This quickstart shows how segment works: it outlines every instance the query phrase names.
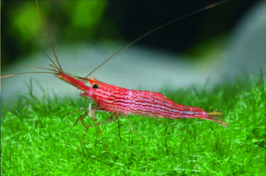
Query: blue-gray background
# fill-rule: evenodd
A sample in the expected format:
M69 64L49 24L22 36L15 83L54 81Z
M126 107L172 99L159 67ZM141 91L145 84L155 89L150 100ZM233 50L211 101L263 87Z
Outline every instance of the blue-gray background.
M214 83L233 79L243 72L254 74L261 69L265 68L266 63L265 52L265 20L265 1L239 2L229 2L166 27L140 41L119 55L92 75L108 83L129 88L145 89L159 91L163 88L175 90L192 84L203 85L209 77ZM56 50L63 67L70 73L84 76L123 45L138 37L144 33L165 22L174 18L188 13L210 4L208 1L199 3L193 2L130 2L80 1L58 1L54 2L40 1L39 3L42 16L52 42ZM1 52L2 66L21 65L27 65L48 67L49 62L32 40L23 25L25 25L44 49L51 55L37 12L36 5L33 1L17 2L2 2ZM4 102L17 99L18 94L28 92L27 84L31 77L40 82L42 86L60 96L73 96L78 97L78 91L49 75L24 75L2 80L2 93ZM26 68L2 69L2 75L15 72L30 71ZM36 94L42 94L36 85L34 89Z

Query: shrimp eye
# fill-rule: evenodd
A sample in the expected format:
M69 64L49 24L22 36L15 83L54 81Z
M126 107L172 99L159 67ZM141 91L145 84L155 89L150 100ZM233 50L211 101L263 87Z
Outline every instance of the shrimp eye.
M96 83L92 84L92 86L93 89L98 89L99 87L100 86Z

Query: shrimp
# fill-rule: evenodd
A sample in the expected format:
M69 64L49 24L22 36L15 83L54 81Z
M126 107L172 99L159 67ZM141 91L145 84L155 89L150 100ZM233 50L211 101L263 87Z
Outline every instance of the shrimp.
M123 115L127 118L127 115L134 114L144 116L150 116L160 118L176 119L189 118L197 118L212 121L227 127L228 125L226 122L215 119L213 116L221 115L221 112L207 112L200 108L178 104L160 93L148 91L143 91L128 89L105 83L94 78L89 78L90 75L119 53L146 36L170 24L205 10L224 3L224 1L210 5L198 10L181 17L177 18L159 26L143 35L120 49L94 69L85 77L74 76L64 71L61 65L47 33L46 29L41 16L38 1L36 0L36 4L43 29L47 40L55 58L55 61L50 58L46 53L46 55L50 61L50 68L38 67L32 67L38 69L47 70L40 72L25 72L6 75L1 77L1 79L18 75L23 74L35 73L52 74L58 78L75 87L82 92L80 96L93 100L97 105L93 107L89 106L88 110L76 120L73 126L77 124L80 121L87 131L89 128L114 121ZM108 120L96 123L96 125L86 125L83 120L88 114L95 121L94 111L101 110L112 113Z
M185 118L199 118L216 122L225 126L228 126L228 124L222 121L216 119L211 116L214 115L221 115L221 112L212 112L210 113L206 112L200 108L178 104L169 99L160 93L148 91L142 91L123 88L112 85L99 81L95 78L86 78L78 77L81 81L77 80L70 75L63 73L57 73L56 76L70 84L74 85L83 92L79 96L92 98L96 102L97 106L96 105L95 109L102 110L108 112L114 113L116 115L116 119L122 115L135 114L145 116L150 116L160 118L178 119ZM83 81L90 83L91 87L86 86Z

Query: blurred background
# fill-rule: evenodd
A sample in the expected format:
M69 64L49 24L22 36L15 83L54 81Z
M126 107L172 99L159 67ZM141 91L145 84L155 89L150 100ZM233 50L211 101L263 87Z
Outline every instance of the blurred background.
M122 53L119 54L92 75L105 82L128 88L158 91L165 89L176 91L180 88L194 84L200 86L205 84L208 79L210 85L225 81L231 81L244 72L248 74L257 74L261 70L265 72L266 60L265 50L266 46L266 39L265 14L266 8L265 1L234 1L225 3L165 27L141 40ZM199 9L210 4L210 2L180 1L171 2L121 1L40 1L39 4L44 24L62 65L65 70L73 75L85 76L94 68L123 46L152 29L168 21ZM26 68L9 68L5 66L15 66L26 65L48 67L49 62L28 33L26 27L45 51L52 57L50 49L42 28L36 6L35 1L1 1L1 75L19 72L37 70ZM79 91L49 75L43 75L31 74L2 79L2 101L15 101L19 94L29 93L28 85L31 77L36 84L33 91L37 96L41 96L43 89L58 96L72 96L77 97Z

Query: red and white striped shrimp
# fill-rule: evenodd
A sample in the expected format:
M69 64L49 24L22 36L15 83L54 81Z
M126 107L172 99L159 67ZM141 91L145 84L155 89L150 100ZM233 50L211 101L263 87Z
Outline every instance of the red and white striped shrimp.
M205 7L189 14L166 23L150 31L119 50L92 71L85 77L72 76L72 75L65 72L62 68L52 45L50 41L41 17L39 8L38 1L36 0L36 4L43 28L48 41L55 57L55 62L48 57L51 62L51 68L35 67L35 68L47 70L47 72L32 72L16 73L0 77L5 78L28 73L46 73L53 74L60 79L74 86L82 91L81 96L87 98L89 98L95 101L97 106L89 109L87 112L79 117L74 124L75 125L79 120L87 130L92 126L86 126L83 120L88 113L94 121L95 120L94 113L95 110L101 110L113 113L113 115L106 121L97 123L97 125L110 122L118 118L122 115L126 116L129 114L136 114L144 116L151 116L161 118L177 119L186 118L198 118L215 122L228 127L227 123L213 118L213 115L221 115L221 112L212 112L210 113L206 112L200 108L178 104L161 94L156 92L133 90L115 86L99 81L95 78L88 78L91 74L111 59L118 53L124 50L139 40L165 26L189 16L221 4L222 2ZM91 85L87 85L88 82Z
M208 113L198 107L186 106L176 103L161 94L156 92L146 91L133 90L115 86L99 81L95 78L82 78L80 77L76 78L70 75L64 73L60 73L55 75L59 77L59 78L73 85L85 93L79 94L84 97L90 97L95 101L97 105L96 109L118 114L116 117L117 118L121 115L136 114L144 116L151 116L161 118L177 119L186 118L199 118L216 122L225 126L228 124L212 117L212 115L221 115L221 112L216 112ZM91 83L89 88L84 82L85 82Z

